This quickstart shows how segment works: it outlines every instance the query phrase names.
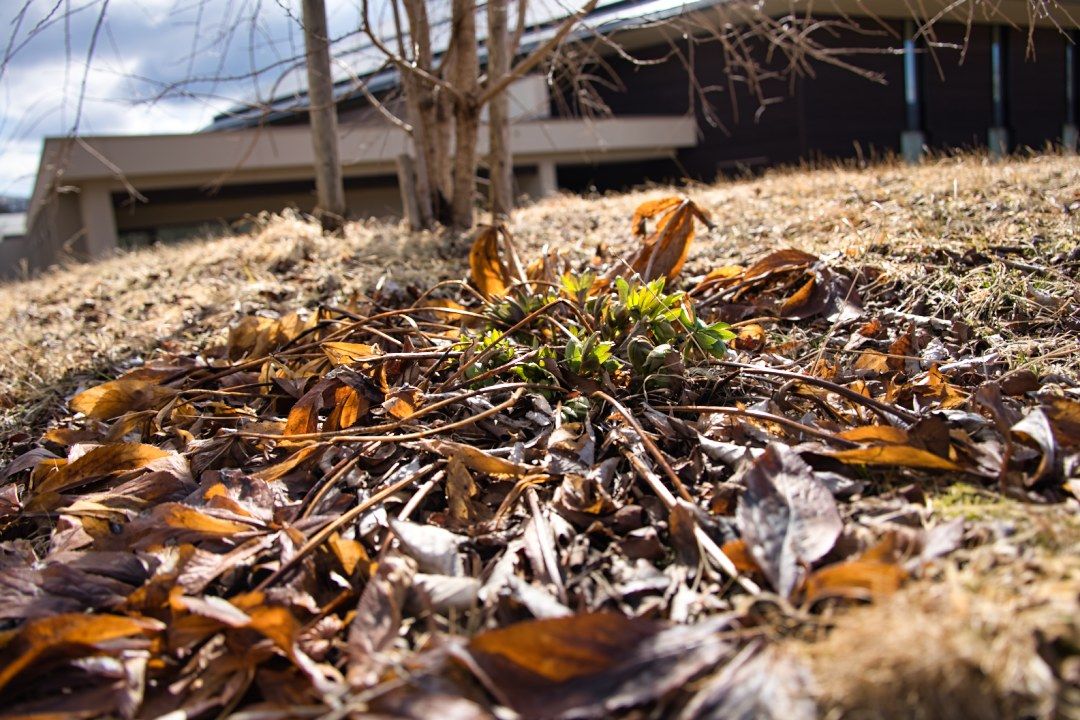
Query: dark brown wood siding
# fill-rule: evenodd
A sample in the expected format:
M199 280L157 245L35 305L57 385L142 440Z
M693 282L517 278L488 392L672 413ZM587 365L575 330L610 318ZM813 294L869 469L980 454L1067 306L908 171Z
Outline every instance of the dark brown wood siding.
M813 158L824 157L828 158L879 155L883 152L899 151L900 137L906 125L903 66L903 56L882 51L903 47L902 24L893 23L883 27L868 23L866 33L845 31L828 41L834 47L851 49L853 54L843 59L864 70L885 77L883 82L872 81L847 69L815 62L813 76L805 78L801 84L801 101L806 129L806 156Z
M1006 34L1006 95L1008 123L1012 146L1042 149L1048 143L1058 143L1065 119L1065 37L1053 29L1036 29L1032 37L1033 42L1029 48L1027 31L1012 29Z
M885 79L880 83L844 68L815 62L811 74L791 86L782 80L764 83L764 108L743 82L730 83L718 44L705 42L691 46L682 38L633 53L646 61L675 54L663 64L638 64L616 57L594 72L608 82L596 84L599 95L616 116L694 113L701 131L698 146L680 152L675 160L598 166L560 166L559 182L572 189L625 187L646 180L665 181L682 179L711 180L718 174L806 160L860 157L868 159L899 150L900 138L907 125L904 91L904 57L896 51L903 46L903 23L891 22L883 25L866 21L865 32L846 31L818 38L832 47L852 50L843 60ZM922 128L931 147L942 149L984 147L992 120L991 26L939 23L924 43L919 59ZM1005 48L1007 119L1014 146L1040 146L1059 138L1064 117L1064 37L1051 30L1037 30L1034 36L1035 59L1025 57L1026 33L1010 29ZM556 114L580 114L581 109L565 88L553 103ZM692 68L699 90L692 93L688 68ZM701 94L710 102L712 113L704 109Z
M956 24L941 24L934 28L934 33L928 40L932 47L923 49L920 64L923 94L923 118L928 144L937 149L970 148L986 145L987 131L992 122L992 84L990 55L991 31L989 26L972 26L969 33L965 26Z

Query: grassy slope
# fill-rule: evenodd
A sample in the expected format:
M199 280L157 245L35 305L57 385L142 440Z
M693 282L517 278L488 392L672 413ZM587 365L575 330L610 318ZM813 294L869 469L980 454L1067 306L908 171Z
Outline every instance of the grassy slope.
M961 316L986 336L999 335L994 345L1019 364L1033 365L1041 372L1065 371L1076 376L1080 346L1074 334L1050 348L1045 343L1054 315L1070 308L1040 307L1031 290L1076 303L1076 284L1065 275L1079 271L1080 165L1074 159L1046 157L995 165L978 158L940 160L915 169L900 166L775 172L763 178L694 188L688 192L717 219L717 230L695 243L686 273L702 273L717 265L748 260L776 247L791 246L813 252L844 254L850 262L876 266L921 286L926 297L912 299L910 310L947 317ZM40 417L90 375L104 374L169 342L193 347L223 336L230 322L257 309L283 312L360 293L385 274L398 283L430 283L434 278L461 277L466 270L460 258L443 258L444 237L411 237L398 225L372 221L350 225L344 238L322 238L311 224L288 217L268 219L256 234L142 250L101 263L63 268L34 281L0 286L0 321L5 329L0 344L0 438ZM669 188L596 198L558 197L522 210L512 227L526 258L545 245L566 249L581 262L602 246L616 252L629 238L628 217L641 200L673 192ZM1049 269L1035 274L1000 263L975 264L958 272L925 265L931 253L948 251L957 256L990 246L1018 251L1004 259ZM1013 331L1005 324L1018 307L1047 317L1037 333Z
M878 267L916 286L901 311L964 320L1015 366L1070 381L1080 375L1080 344L1074 327L1079 295L1075 278L1080 271L1080 164L1074 159L1045 157L994 165L977 158L940 160L914 169L899 166L776 172L761 178L690 189L689 194L714 215L718 229L695 243L686 272L693 275L785 246L840 256L846 264ZM158 346L194 348L222 340L230 323L254 311L284 312L321 303L334 304L386 277L400 284L423 284L466 273L462 259L440 257L448 239L436 236L410 237L397 225L374 222L352 224L343 238L322 238L312 225L293 217L269 218L257 234L139 251L100 264L60 269L38 280L0 287L0 446L0 461L18 446L20 431L34 432L79 384L151 355ZM984 502L951 488L931 494L927 510L945 515L973 512L1003 518L1031 543L984 547L964 555L964 566L944 570L936 583L916 583L890 603L848 613L828 640L798 647L815 665L826 705L882 708L905 692L940 704L934 693L951 681L989 697L1020 697L1038 681L1035 633L1075 623L1080 527L1066 508L1029 508L997 497ZM525 209L516 216L513 229L527 259L545 245L566 249L578 263L629 240L628 217L641 200L672 192L656 188L629 194L596 198L558 197ZM958 710L975 708L970 697L956 691L950 701ZM898 642L882 644L879 638L895 633ZM1002 704L996 711L1007 718L1013 712ZM862 682L863 672L873 673L873 682Z

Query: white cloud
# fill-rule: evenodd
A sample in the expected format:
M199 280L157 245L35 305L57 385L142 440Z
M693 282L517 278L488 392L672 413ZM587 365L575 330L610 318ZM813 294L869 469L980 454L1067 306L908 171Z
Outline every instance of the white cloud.
M253 80L199 83L187 86L154 103L145 102L171 83L187 78L190 71L196 78L247 74L254 66L267 66L279 59L302 54L302 38L293 19L301 14L300 0L261 2L258 26L252 30L236 13L255 5L198 0L111 0L87 80L79 126L80 134L149 134L194 132L209 123L215 114L248 97L265 96L278 73L275 69L259 80L262 93L255 93ZM0 193L30 194L43 137L68 134L74 123L83 74L82 69L101 0L74 0L70 7L81 8L70 20L70 50L63 23L57 23L25 44L0 77ZM326 0L332 34L355 31L360 17L356 0ZM54 0L31 0L31 9L22 31L34 26L54 5ZM0 38L5 39L14 10L22 4L0 0ZM295 89L304 79L301 71L277 88L280 93ZM227 48L219 42L223 28L235 30ZM377 0L372 12L380 16L386 5Z
M65 85L65 64L60 61L37 66L33 72L8 74L0 82L0 97L4 100L0 114L0 194L29 195L32 189L43 137L67 134L74 126L82 80L82 71L72 68ZM152 134L193 132L209 123L216 110L202 102L169 100L151 104L131 104L131 83L127 75L135 68L133 60L128 66L95 67L87 75L79 126L79 134Z

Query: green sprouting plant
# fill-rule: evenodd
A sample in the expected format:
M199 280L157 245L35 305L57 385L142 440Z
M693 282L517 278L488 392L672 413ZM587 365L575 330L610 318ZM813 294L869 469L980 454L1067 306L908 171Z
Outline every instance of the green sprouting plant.
M586 272L578 275L567 273L560 278L560 282L562 290L570 299L574 300L579 307L584 307L589 294L596 280L596 276L590 272Z
M664 384L679 381L688 365L713 357L720 358L727 353L727 341L735 337L725 323L705 323L696 314L685 292L666 292L663 277L649 282L620 278L596 293L596 277L590 273L562 275L558 292L547 287L531 292L519 287L513 295L488 306L487 313L492 322L478 339L468 335L468 342L479 354L497 347L492 356L477 364L474 359L466 375L471 378L510 362L514 356L523 358L511 371L519 380L547 384L555 383L560 370L574 376L599 379L612 376L629 364L629 377ZM506 328L553 303L560 296L573 307L555 306L508 337L503 334Z
M615 280L616 297L609 300L608 314L616 327L630 325L624 332L634 337L643 336L655 346L668 345L679 348L685 359L701 359L708 356L722 358L727 350L726 341L736 337L726 323L706 323L697 317L684 292L664 293L665 281L662 277L647 283L629 282L621 277Z
M508 295L500 301L489 306L488 313L495 321L508 325L514 325L522 320L531 313L539 310L556 299L558 294L547 289L543 292L528 293L522 289L513 296Z
M465 372L465 376L470 379L488 370L508 363L515 356L515 348L509 339L501 332L495 329L489 329L478 338L474 345L475 356L481 356L490 351L491 355L481 362L471 361ZM473 338L464 335L460 344L463 350L473 344Z
M569 370L577 375L596 376L602 371L612 372L622 364L613 355L614 342L600 339L599 334L594 332L587 335L583 340L575 335L568 339L564 352L564 362Z
M563 422L579 422L583 420L588 416L590 405L588 398L582 394L563 401L560 410Z

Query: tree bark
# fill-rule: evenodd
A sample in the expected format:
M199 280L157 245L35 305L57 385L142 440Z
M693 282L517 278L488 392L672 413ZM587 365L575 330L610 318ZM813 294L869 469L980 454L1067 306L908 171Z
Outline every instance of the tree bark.
M412 230L432 229L434 225L434 215L433 196L428 168L430 140L420 107L420 78L411 73L403 72L401 78L414 156L411 161L403 164L399 157L399 174L403 180L402 191L411 193L410 197L403 198L407 207L413 207L409 220ZM407 51L404 41L405 33L402 23L398 0L391 0L399 55L404 59L412 58L415 63L416 45Z
M472 226L477 162L476 156L479 127L479 67L476 28L476 0L452 0L452 51L447 78L458 94L452 99L454 118L453 182L450 224L456 229L467 229Z
M422 165L418 161L418 172L426 176L427 191L430 195L433 217L447 225L450 221L450 199L452 192L450 153L452 115L446 91L421 78L415 78L416 82L405 86L406 93L414 93L416 97L415 104L420 121L414 123L414 137L419 139L417 153L423 147L424 161ZM431 76L439 76L439 71L435 68L431 40L431 30L425 0L402 0L409 26L409 36L413 46L414 55L413 60L418 68Z
M513 206L513 162L510 141L509 112L509 93L505 91L491 98L488 111L489 123L489 138L490 210L494 222L508 216ZM508 0L488 0L487 8L488 30L488 63L487 68L488 84L496 82L510 71L510 37L508 23Z
M325 230L332 231L340 228L347 213L338 143L337 111L333 93L333 83L330 68L329 40L324 0L303 0L302 8L303 12L311 135L314 154L317 203L315 213Z

